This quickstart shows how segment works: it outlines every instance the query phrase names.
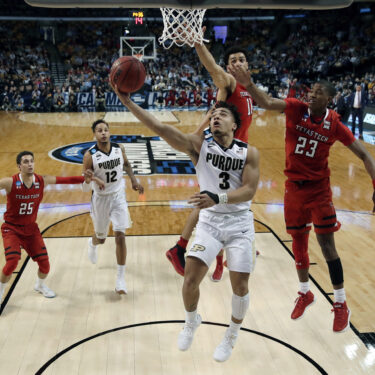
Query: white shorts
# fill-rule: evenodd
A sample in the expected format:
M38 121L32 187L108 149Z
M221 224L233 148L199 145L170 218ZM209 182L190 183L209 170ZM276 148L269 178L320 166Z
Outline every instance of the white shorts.
M250 273L254 270L256 258L254 244L255 234L254 230L253 215L251 211L246 211L239 213L223 214L213 213L206 210L202 210L199 216L199 220L196 229L196 235L187 256L193 256L199 258L209 267L212 263L221 249L225 249L228 268L230 271Z
M119 192L107 195L99 195L94 193L92 196L91 205L91 215L95 232L97 238L101 239L105 239L107 236L110 222L112 222L113 231L116 231L125 233L126 229L131 227L131 221L125 196L125 191L121 189Z

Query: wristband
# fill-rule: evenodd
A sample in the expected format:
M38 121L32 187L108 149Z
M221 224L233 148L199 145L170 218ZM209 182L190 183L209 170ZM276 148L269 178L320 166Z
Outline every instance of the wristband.
M222 193L218 195L219 199L219 204L224 204L228 203L228 198L227 193Z
M375 188L375 178L374 180L372 180L374 190Z
M213 193L206 190L205 191L201 191L200 194L207 194L217 205L219 202L219 198L218 194Z
M78 184L83 183L85 179L84 178L83 176L76 176L62 177L56 176L56 184Z

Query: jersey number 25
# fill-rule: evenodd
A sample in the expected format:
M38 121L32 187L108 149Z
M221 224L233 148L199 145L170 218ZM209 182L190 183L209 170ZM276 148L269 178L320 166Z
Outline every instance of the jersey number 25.
M31 215L33 212L33 208L34 202L31 202L27 203L22 203L20 204L19 215Z

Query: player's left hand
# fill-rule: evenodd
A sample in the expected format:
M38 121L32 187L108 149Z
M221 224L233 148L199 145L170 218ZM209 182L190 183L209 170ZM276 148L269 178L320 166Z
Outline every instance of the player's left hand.
M191 204L197 208L201 209L206 208L208 208L214 206L216 203L206 194L196 193L192 196L191 196L188 202L190 204Z
M144 193L144 189L142 185L136 180L132 181L132 189L139 192L139 194L143 194Z
M245 87L251 84L251 78L250 71L246 69L242 66L233 66L229 65L227 68L228 72L235 78L238 83Z

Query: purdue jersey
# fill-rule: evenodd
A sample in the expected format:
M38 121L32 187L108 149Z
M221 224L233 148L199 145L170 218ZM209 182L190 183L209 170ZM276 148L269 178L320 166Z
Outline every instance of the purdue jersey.
M111 143L111 147L108 154L98 149L97 145L92 146L89 150L92 157L94 175L102 180L105 184L105 190L100 190L98 185L94 182L92 185L94 192L100 195L106 195L116 193L125 187L123 176L123 170L124 160L121 148L117 143Z
M247 144L236 139L235 138L229 148L225 148L217 143L214 139L209 129L204 130L205 137L200 151L198 163L195 168L201 192L206 190L216 194L225 193L237 189L242 186L242 175L247 156ZM208 211L220 213L230 213L249 210L251 201L232 204L219 204L207 209Z

